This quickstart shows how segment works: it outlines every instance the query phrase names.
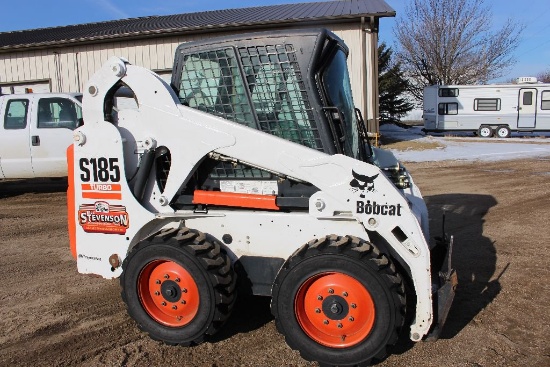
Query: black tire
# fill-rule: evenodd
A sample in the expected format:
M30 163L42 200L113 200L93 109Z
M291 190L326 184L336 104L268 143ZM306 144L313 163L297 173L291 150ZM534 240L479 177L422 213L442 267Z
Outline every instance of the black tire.
M509 138L511 134L511 132L510 128L506 125L501 125L500 127L499 125L495 131L495 136L499 138Z
M203 233L185 228L164 230L138 244L128 255L123 263L123 271L120 279L122 298L126 304L129 315L136 321L140 329L148 333L151 338L173 345L187 345L202 343L206 337L215 334L227 320L232 310L236 297L235 289L236 277L228 257L217 242L209 242Z
M490 126L486 125L481 125L478 130L478 136L484 138L489 138L493 136L493 130Z
M402 279L389 259L370 243L355 237L333 235L311 241L293 254L284 264L274 283L271 307L278 331L284 335L287 343L291 348L298 350L304 359L318 362L322 365L355 366L367 366L373 358L380 359L386 357L387 347L395 344L404 321L406 305L404 285ZM369 307L363 306L364 302L352 303L356 295L344 290L348 284L355 293L367 292L371 298L373 320L368 322ZM327 279L327 284L337 284L325 290L323 282ZM345 281L341 283L331 283L338 276ZM316 301L320 302L318 307L314 305ZM352 332L348 337L345 332ZM322 321L317 315L326 319ZM342 342L339 346L338 337ZM306 314L311 311L311 317Z

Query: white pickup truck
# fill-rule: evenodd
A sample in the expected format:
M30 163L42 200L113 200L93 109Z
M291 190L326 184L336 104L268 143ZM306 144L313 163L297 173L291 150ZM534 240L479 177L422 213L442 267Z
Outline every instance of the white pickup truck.
M16 178L59 177L67 176L66 149L73 141L73 131L82 121L81 94L73 93L53 94L34 94L14 94L0 96L0 115L2 119L0 131L0 179Z

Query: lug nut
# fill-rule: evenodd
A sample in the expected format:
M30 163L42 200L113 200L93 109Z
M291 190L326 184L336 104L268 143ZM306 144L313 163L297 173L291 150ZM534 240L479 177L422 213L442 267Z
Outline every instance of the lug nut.
M355 309L357 307L355 303L353 303L352 302L351 307Z
M184 293L187 293L187 289L185 288L184 287L181 291Z
M329 294L333 294L334 292L335 291L331 288L329 288L328 291Z
M180 278L176 278L175 281L176 282L180 282Z
M322 299L323 301L323 297L320 295L318 295L317 298L317 300L321 301Z
M157 284L161 284L161 281L160 280L156 280L155 283Z
M169 275L167 274L165 274L164 277L164 279L169 279Z
M348 296L348 293L347 292L343 292L343 296L346 297Z
M354 321L354 317L352 316L350 316L348 320L351 322L353 322Z
M316 313L321 313L321 309L317 308L315 310Z
M155 295L158 296L160 295L160 292L159 291L155 291Z
M182 316L178 316L176 317L179 322L182 318Z
M182 299L181 304L185 305L187 303L185 302L187 301L183 300Z
M324 320L323 322L326 326L327 324L328 326L329 322L328 320Z
M177 310L177 306L175 305L173 306L172 307L173 310Z
M161 306L166 306L166 302L163 301L161 304L163 305Z
M340 323L338 323L337 327L340 328L342 328L344 326Z

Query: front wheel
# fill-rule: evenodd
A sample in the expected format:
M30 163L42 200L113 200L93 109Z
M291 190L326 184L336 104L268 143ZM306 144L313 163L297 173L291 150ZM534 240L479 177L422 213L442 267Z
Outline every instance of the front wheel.
M300 351L304 359L318 361L322 364L345 366L368 365L373 358L381 359L385 356L387 346L395 344L398 338L398 333L404 322L405 300L403 281L388 258L382 254L370 243L351 236L329 236L310 242L288 259L279 273L274 285L271 308L279 331L284 335L289 346Z
M235 299L235 289L236 277L228 257L222 250L218 242L209 242L203 233L184 228L166 230L138 244L129 254L123 263L123 271L120 279L123 301L126 303L129 315L136 321L140 329L146 332L154 339L173 345L188 345L201 343L204 338L217 332L230 315Z
M502 126L498 126L496 130L496 136L500 138L506 138L510 137L511 133L511 131L509 127L505 125L500 125Z
M482 125L478 130L478 136L485 138L488 138L492 136L493 134L493 130L490 126L484 125Z

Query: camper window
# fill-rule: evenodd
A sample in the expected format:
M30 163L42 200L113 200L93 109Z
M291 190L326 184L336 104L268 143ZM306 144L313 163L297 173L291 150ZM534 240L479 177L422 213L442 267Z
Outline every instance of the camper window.
M523 105L532 105L533 103L533 92L529 91L523 93Z
M499 111L501 108L501 100L498 98L476 98L478 99L474 99L474 110L477 111Z
M458 97L459 93L459 89L457 88L440 88L439 91L439 97Z
M550 110L550 91L542 91L541 104L541 110Z
M458 103L439 103L438 106L438 114L441 115L457 115L458 113Z

